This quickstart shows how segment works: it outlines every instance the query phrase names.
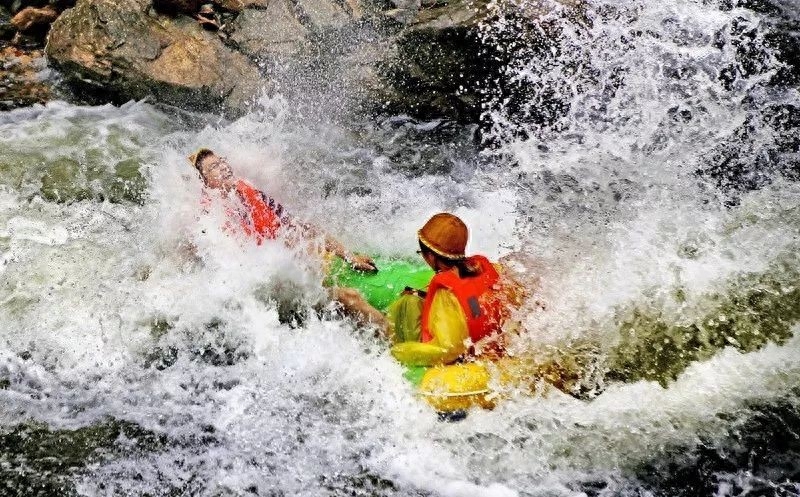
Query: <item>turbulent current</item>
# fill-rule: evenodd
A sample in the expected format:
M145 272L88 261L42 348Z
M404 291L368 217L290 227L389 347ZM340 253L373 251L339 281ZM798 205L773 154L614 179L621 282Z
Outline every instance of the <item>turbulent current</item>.
M0 113L0 495L328 495L335 496L800 495L800 289L800 72L797 63L800 10L789 0L744 5L715 0L587 1L583 20L566 21L555 11L541 20L551 38L546 46L531 39L506 68L503 92L487 87L482 129L400 116L342 118L299 112L289 96L264 96L246 116L233 121L135 102L120 106L85 107L61 102ZM474 410L459 422L444 422L413 391L384 344L337 313L326 299L318 268L280 242L248 245L223 231L224 212L201 213L201 185L185 157L202 145L225 155L237 172L276 197L293 215L323 227L356 251L413 256L416 230L434 211L447 210L461 215L472 228L471 251L510 257L532 294L520 317L525 330L512 344L513 354L547 356L572 377L568 393L543 385L535 395L516 395L491 410ZM503 44L517 29L515 20L502 17L482 30L485 44Z

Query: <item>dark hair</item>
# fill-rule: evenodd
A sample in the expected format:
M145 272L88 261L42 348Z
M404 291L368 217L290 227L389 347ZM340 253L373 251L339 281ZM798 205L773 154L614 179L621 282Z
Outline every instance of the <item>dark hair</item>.
M197 152L195 156L192 164L198 173L201 179L205 181L206 179L200 166L202 160L209 155L213 155L212 151L208 149L202 149Z
M460 277L473 277L480 274L480 267L469 263L467 259L454 259L445 257L438 254L432 250L420 240L419 242L420 250L422 255L433 255L436 259L441 261L448 266L457 268Z

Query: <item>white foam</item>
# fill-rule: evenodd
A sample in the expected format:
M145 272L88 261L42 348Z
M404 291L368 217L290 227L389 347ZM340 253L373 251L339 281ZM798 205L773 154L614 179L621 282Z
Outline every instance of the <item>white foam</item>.
M290 287L308 309L326 300L317 268L303 254L276 241L257 246L219 229L226 221L222 207L202 214L200 182L185 157L203 145L227 156L235 171L275 197L291 214L321 226L357 250L413 255L416 231L431 214L446 209L463 217L473 230L469 249L498 257L516 250L535 267L548 308L526 316L529 347L595 332L612 341L617 330L610 324L618 305L657 300L680 286L690 299L716 290L740 270L760 271L796 242L798 187L785 181L742 196L737 207L720 204L693 175L708 153L748 117L741 101L765 76L743 79L728 91L708 71L732 60L732 46L715 51L705 34L728 29L735 15L757 25L759 17L745 11L725 12L711 4L676 0L619 6L635 19L597 17L591 32L564 35L607 75L618 65L630 76L613 98L603 101L608 85L564 87L576 104L566 133L532 129L530 139L507 141L503 150L516 160L481 168L477 157L460 162L448 175L405 171L374 142L329 123L298 122L289 101L264 98L253 112L236 121L212 123L199 130L174 130L167 116L142 103L88 108L59 103L0 115L2 151L44 163L96 153L97 163L108 168L131 156L143 164L148 183L144 206L91 201L58 204L37 199L43 169L16 170L0 178L0 248L3 264L0 292L0 375L12 383L0 392L2 426L35 419L55 428L76 428L111 418L129 421L170 438L167 448L96 463L78 478L83 495L162 493L170 485L201 495L281 489L286 495L320 495L335 487L386 479L400 496L415 491L451 496L576 495L575 483L591 477L610 480L673 447L725 436L726 425L717 414L737 413L750 401L767 402L786 397L799 378L797 340L745 355L726 349L708 362L694 364L668 389L646 382L611 386L592 403L558 393L512 399L492 411L474 411L460 423L443 423L413 392L384 346L347 321L311 317L298 329L280 321L274 286ZM534 83L569 82L570 59L543 71L522 66L519 77ZM691 109L696 120L681 127L665 118L672 107ZM673 62L697 68L695 75L673 81L663 75ZM194 262L177 249L180 243L192 242L202 262ZM693 36L694 44L675 44L681 29ZM643 33L626 49L620 36ZM592 2L590 15L616 3ZM769 129L754 142L769 143Z

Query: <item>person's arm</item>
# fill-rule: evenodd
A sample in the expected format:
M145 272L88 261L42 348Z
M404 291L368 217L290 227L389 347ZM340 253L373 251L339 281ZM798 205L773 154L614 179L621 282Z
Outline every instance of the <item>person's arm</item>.
M325 251L341 258L350 265L355 270L367 272L377 272L378 270L373 260L369 256L349 252L341 242L326 233L324 236L325 244Z
M335 287L330 290L331 294L331 298L341 304L343 311L347 314L363 324L371 325L375 326L380 334L385 338L389 338L390 325L388 320L381 312L370 305L357 289L351 288L339 287Z
M404 342L391 347L391 354L400 362L407 365L427 366L452 363L467 351L465 343L469 335L466 319L456 296L449 290L443 289L436 292L431 303L429 322L430 331L433 336L432 340L424 343L416 342Z
M349 252L342 243L332 236L324 232L311 223L301 222L287 215L280 220L282 224L295 230L300 238L307 240L318 238L322 238L324 242L323 248L325 252L340 257L354 269L359 271L370 272L377 272L378 270L372 258L365 255Z

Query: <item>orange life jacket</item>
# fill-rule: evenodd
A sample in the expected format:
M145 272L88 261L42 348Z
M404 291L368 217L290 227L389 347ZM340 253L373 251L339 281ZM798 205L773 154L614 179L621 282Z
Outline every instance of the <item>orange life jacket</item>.
M240 218L240 224L243 231L249 236L253 236L260 245L264 238L274 239L281 225L282 206L244 180L239 180L236 184L236 191L245 209Z
M499 332L504 321L510 313L502 293L499 274L490 261L484 256L477 255L469 258L466 263L479 266L479 275L461 278L455 270L443 271L436 274L431 280L423 306L422 319L421 342L428 342L434 338L430 330L429 316L433 298L437 291L443 288L449 289L457 298L466 318L470 338L473 344L495 333Z

